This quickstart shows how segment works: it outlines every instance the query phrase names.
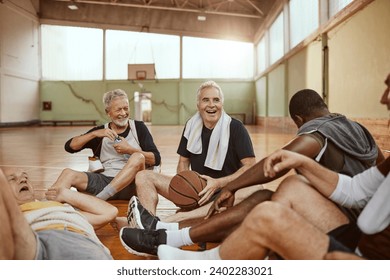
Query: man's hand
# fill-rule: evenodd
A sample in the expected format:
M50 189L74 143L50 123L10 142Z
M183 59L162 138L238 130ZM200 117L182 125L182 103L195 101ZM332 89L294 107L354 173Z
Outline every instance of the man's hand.
M102 129L94 130L88 133L78 136L73 137L70 143L70 147L74 150L78 150L83 149L85 144L95 138L102 138L106 137L110 139L112 141L114 141L117 136L117 134L114 130L107 128Z
M200 175L201 177L207 181L206 187L200 192L199 191L199 195L201 198L198 202L199 205L201 206L209 202L210 199L214 193L220 189L220 185L218 184L218 180L213 178L209 176L204 175Z
M207 219L216 213L219 213L233 206L234 204L234 199L235 199L234 195L231 191L223 189L218 195L217 197L212 204L205 218L206 219Z
M322 166L312 159L304 155L286 150L278 150L266 158L263 167L264 175L272 178L276 173L286 169L294 169L308 180L310 185L326 197L328 197L332 194L336 187L338 182L338 173L332 171Z
M132 147L123 137L119 136L119 137L121 140L121 141L113 145L113 146L117 153L122 154L128 154L130 155L137 151L137 150Z
M283 170L290 169L296 169L300 167L304 162L308 158L297 153L281 149L282 150L278 150L270 155L265 159L263 171L265 176L272 178L279 172Z
M107 128L102 129L96 130L92 132L95 137L99 137L101 138L106 137L110 139L112 141L114 141L117 136L118 136L116 132L114 130Z

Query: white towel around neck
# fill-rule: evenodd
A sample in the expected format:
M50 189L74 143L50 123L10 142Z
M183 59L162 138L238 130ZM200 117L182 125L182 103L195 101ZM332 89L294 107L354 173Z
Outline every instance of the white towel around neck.
M210 138L208 150L205 162L205 166L215 170L222 170L223 165L226 157L230 136L230 129L231 117L222 110L222 114L216 125L213 130ZM202 143L201 136L203 125L203 121L198 111L196 114L187 121L184 133L184 137L188 140L187 145L187 150L194 154L202 154Z

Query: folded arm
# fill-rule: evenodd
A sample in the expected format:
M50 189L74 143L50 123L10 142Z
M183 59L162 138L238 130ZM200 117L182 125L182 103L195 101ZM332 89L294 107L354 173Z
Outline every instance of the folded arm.
M311 185L315 188L321 193L325 196L329 197L335 189L338 181L338 173L332 171L324 167L316 162L312 159L308 157L295 152L284 150L278 150L269 156L266 160L264 166L264 174L272 178L278 173L284 170L294 169L302 175L307 178Z

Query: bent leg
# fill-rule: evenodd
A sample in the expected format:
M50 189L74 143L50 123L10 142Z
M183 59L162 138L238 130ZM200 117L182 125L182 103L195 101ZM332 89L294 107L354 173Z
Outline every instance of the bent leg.
M230 208L225 211L215 215L190 228L190 235L191 239L194 243L201 242L220 242L239 226L251 210L259 204L263 202L271 199L273 192L268 190L261 190L254 193L240 203ZM180 227L189 226L184 223L180 223Z
M74 187L78 190L83 192L86 190L88 182L88 178L86 174L86 173L67 168L62 171L60 175L52 186L52 188L68 188Z
M120 191L133 182L138 172L145 169L145 156L140 153L135 153L130 156L130 157L128 161L121 171L118 173L110 183L111 186L118 192Z
M211 202L209 203L201 206L194 209L190 211L180 211L176 213L169 216L165 217L162 219L164 222L171 223L177 223L192 220L199 220L204 219L205 215L206 216L211 205Z
M0 231L0 255L0 259L34 259L37 245L35 235L16 202L15 197L1 169L0 171L0 224L1 222Z
M272 200L291 208L311 223L315 225L324 232L328 232L342 225L350 223L348 217L338 208L334 202L325 197L312 187L305 178L299 175L294 175L286 178L279 186L272 198Z
M285 259L322 259L328 250L329 242L328 236L297 213L290 208L278 203L269 201L256 206L249 214L240 227L230 235L226 239L221 245L219 250L219 254L222 259L264 259L268 254L269 250L275 251Z
M172 176L166 175L149 170L144 170L137 173L135 178L136 188L136 192L140 202L143 206L143 207L149 211L154 215L156 214L156 210L159 198L158 197L158 193L169 200L169 184L171 180Z

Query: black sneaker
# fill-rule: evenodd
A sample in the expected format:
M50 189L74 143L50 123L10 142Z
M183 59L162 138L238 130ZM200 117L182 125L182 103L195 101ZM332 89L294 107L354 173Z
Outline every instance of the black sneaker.
M125 227L120 230L119 236L122 244L128 252L140 256L157 256L157 250L158 246L162 244L166 244L167 236L165 229L156 230L145 230L133 228L127 228Z
M155 230L157 222L161 219L153 215L146 209L141 204L136 196L133 196L129 201L127 217L128 223L131 227L135 228L151 230Z

